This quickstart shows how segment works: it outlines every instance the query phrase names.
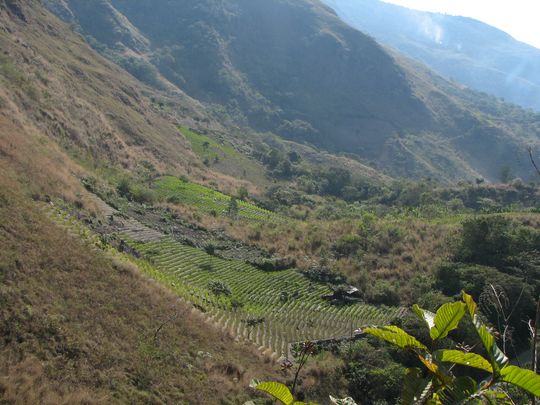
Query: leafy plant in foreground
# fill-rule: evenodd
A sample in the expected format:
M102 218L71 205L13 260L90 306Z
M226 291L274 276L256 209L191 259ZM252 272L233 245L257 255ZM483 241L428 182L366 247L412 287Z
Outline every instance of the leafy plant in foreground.
M512 400L504 390L505 383L521 388L536 397L540 397L540 376L532 371L511 365L505 354L499 349L493 336L486 325L481 322L476 312L477 306L471 296L463 293L463 301L445 304L434 314L415 305L412 311L427 325L432 342L431 349L397 326L387 326L383 328L366 328L365 332L402 348L412 350L426 369L426 377L420 368L411 368L407 370L401 400L403 405L474 404L513 404ZM437 349L438 345L450 332L458 327L461 320L466 315L470 317L487 356L486 357L463 348L447 349ZM452 371L456 365L471 367L486 373L487 377L479 381L467 375L457 377Z
M276 382L259 382L255 380L249 385L253 388L257 390L268 394L285 405L318 405L313 402L307 402L295 401L294 396L286 385ZM338 399L330 396L331 403L337 405L356 405L356 402L352 398ZM243 405L254 405L254 402L250 401Z

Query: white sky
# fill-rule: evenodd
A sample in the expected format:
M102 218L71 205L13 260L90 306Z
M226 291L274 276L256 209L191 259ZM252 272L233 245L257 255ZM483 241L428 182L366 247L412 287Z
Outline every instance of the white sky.
M419 10L435 12L471 17L496 27L508 33L518 40L528 43L540 49L540 0L424 0L382 0L388 3L392 3Z

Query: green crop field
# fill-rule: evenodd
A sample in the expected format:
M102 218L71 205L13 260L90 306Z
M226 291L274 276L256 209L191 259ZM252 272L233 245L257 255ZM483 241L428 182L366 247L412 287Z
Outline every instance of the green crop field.
M237 151L231 146L227 144L221 144L209 137L198 133L184 127L180 128L180 130L183 135L187 138L191 145L194 153L202 159L207 159L211 162L217 158L220 159L228 157L237 159L245 157Z
M162 274L161 278L180 293L193 302L208 313L219 325L239 336L251 340L262 347L267 348L279 354L287 354L288 343L312 339L321 339L342 336L349 336L353 330L365 325L382 324L401 314L402 308L380 308L363 304L354 304L346 306L333 306L320 297L332 291L325 285L313 282L294 270L288 270L276 272L265 272L241 261L220 259L195 248L183 245L169 237L160 241L144 243L134 242L130 244L147 258ZM221 282L230 291L230 295L214 293L211 288L212 282ZM246 320L260 319L259 323L249 328Z
M228 215L231 197L222 193L200 185L171 176L167 176L156 181L155 186L158 193L162 197L171 202L175 202L193 206L202 212L219 216ZM282 222L283 218L273 212L263 209L245 201L237 200L238 210L236 214L236 218L250 221L277 222Z
M104 250L117 259L133 262L149 275L169 288L201 310L220 327L240 338L252 341L262 349L281 355L287 355L289 344L301 341L350 336L353 330L363 326L384 324L403 314L403 308L377 307L360 303L343 306L333 306L321 297L330 293L331 289L324 284L313 282L295 270L266 272L239 260L226 260L208 254L202 250L181 244L170 237L165 237L158 241L146 242L128 241L129 245L141 253L143 257L138 259L119 252L102 242L101 238L92 232L87 227L60 208L47 205L45 209L51 219L66 229L74 236L86 241L94 249ZM213 283L220 283L228 289L228 294L217 294L212 288ZM259 320L253 325L248 327L248 321Z
M225 137L221 137L217 135L213 137L198 133L190 129L181 126L179 129L183 136L189 141L192 150L204 165L211 167L219 172L229 175L233 177L243 179L262 186L271 184L265 174L266 170L262 164L254 159L249 158L246 154L238 151L233 145L231 141L234 137L229 134Z

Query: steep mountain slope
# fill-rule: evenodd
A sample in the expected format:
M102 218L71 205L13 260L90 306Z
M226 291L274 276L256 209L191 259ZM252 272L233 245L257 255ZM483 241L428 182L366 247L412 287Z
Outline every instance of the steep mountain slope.
M264 131L269 130L293 140L308 142L332 151L353 153L394 175L419 177L432 176L448 180L481 177L495 180L502 166L511 165L516 176L527 178L532 174L526 158L526 145L538 145L538 118L480 95L466 92L406 60L383 49L374 40L344 24L331 10L314 0L288 1L207 0L196 2L178 0L169 2L109 0L63 0L62 4L70 11L59 14L78 24L80 30L95 47L142 79L154 84L158 75L210 106L216 114L233 118L237 122ZM103 21L115 25L124 20L123 28L113 29L116 34L103 37ZM150 45L142 51L132 44L137 41ZM133 31L134 38L122 41L122 34ZM48 0L50 8L58 10L58 0Z
M474 19L412 10L377 0L323 0L323 2L333 8L343 19L354 27L373 36L382 43L393 47L407 55L424 63L446 77L457 80L472 88L501 97L510 102L540 111L540 50L516 40L504 32Z
M0 221L0 402L12 404L210 403L241 402L249 397L245 390L250 378L272 372L257 353L210 326L188 304L150 280L134 265L81 242L78 236L52 222L47 213L53 201L61 200L101 216L80 180L86 176L106 177L138 170L143 160L177 175L190 171L195 178L202 173L173 120L152 105L150 98L155 94L96 53L78 36L33 0L0 2ZM178 121L187 125L196 117L205 117L202 106L177 91L167 101L178 106Z

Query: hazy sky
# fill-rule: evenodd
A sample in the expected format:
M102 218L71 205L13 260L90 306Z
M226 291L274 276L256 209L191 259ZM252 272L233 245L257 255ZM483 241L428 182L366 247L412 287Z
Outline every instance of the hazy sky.
M505 31L517 39L530 44L540 49L540 0L483 0L383 0L383 1L400 5L415 9L427 11L438 12L475 18Z

